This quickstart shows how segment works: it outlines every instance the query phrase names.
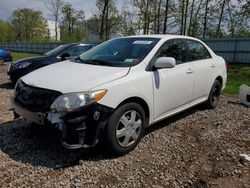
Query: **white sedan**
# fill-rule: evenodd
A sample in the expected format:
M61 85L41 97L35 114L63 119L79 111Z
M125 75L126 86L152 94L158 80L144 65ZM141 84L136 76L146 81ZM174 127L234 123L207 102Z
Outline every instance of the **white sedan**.
M21 78L17 83L12 101L15 113L34 123L43 124L50 124L57 127L62 134L62 142L65 147L72 149L92 147L99 143L108 150L119 155L127 153L134 149L142 137L146 128L161 120L201 103L205 103L208 108L216 108L221 92L225 86L227 77L226 64L223 58L218 56L200 40L189 37L170 35L144 35L119 38L107 41L93 48L75 59L48 66L35 71Z

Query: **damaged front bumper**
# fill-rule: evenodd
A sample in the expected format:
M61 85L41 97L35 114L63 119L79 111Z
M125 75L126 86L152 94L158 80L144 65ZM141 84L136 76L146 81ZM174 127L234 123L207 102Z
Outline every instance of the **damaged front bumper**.
M28 120L35 123L43 125L44 124L51 124L56 126L60 130L62 137L62 142L63 146L69 149L74 149L94 147L98 143L101 136L105 127L107 120L111 114L113 110L112 108L95 103L78 111L72 112L62 112L58 113L50 112L32 112L27 110L23 107L16 101L14 97L11 98L13 109L14 107L14 112Z

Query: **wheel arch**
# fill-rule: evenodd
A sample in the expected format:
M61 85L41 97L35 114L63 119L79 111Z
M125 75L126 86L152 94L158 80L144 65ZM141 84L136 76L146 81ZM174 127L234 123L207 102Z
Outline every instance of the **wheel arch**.
M146 101L143 99L139 97L131 97L129 98L128 98L122 101L117 107L117 108L126 103L133 102L138 104L141 105L145 112L146 116L146 120L149 125L150 115L150 110L148 105Z
M214 80L218 80L220 83L222 87L223 85L223 80L222 76L216 76L218 77Z

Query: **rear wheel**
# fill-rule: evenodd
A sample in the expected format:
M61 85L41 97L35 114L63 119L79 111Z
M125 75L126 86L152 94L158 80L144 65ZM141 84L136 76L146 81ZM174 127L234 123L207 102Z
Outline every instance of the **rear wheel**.
M221 92L221 86L222 88L221 84L219 80L215 80L215 81L210 91L209 97L206 103L206 107L210 109L212 109L216 108L220 98Z
M127 153L133 150L138 144L143 135L146 123L146 119L144 110L139 104L135 103L128 103L119 107L111 116L108 122L106 136L106 142L108 146L108 150L112 152L113 154L122 155Z

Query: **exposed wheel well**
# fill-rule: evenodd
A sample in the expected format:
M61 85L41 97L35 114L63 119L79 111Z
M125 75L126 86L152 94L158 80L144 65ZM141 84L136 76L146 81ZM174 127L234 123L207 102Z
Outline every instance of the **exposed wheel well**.
M149 122L149 118L150 114L149 108L147 104L142 98L136 97L132 97L130 98L129 98L125 100L118 105L118 107L124 104L129 102L133 102L138 104L142 106L145 111L146 117L147 118L146 121Z
M223 80L221 76L219 76L215 79L218 80L220 83L222 87L223 84Z

